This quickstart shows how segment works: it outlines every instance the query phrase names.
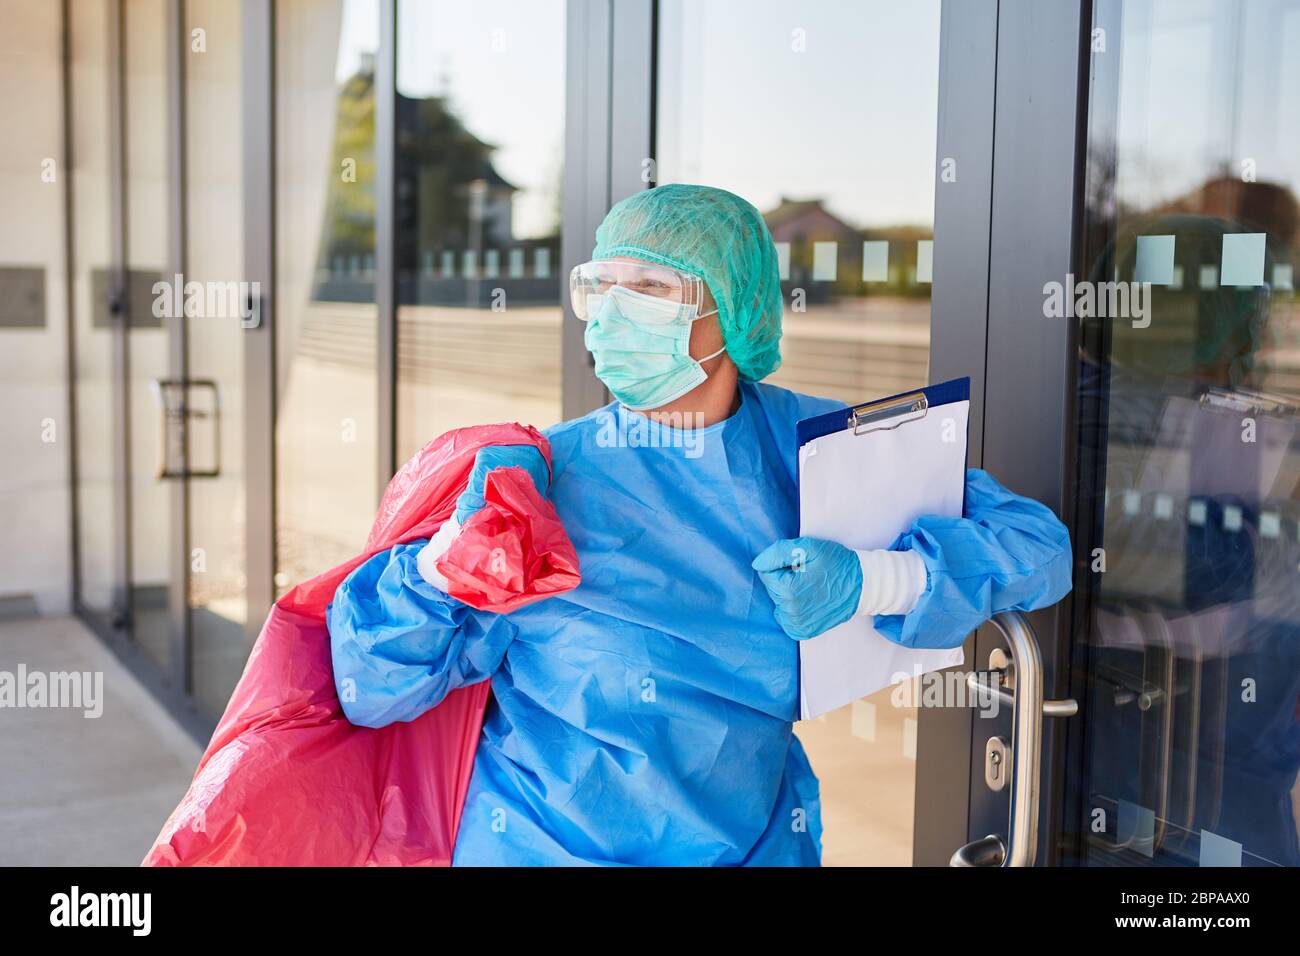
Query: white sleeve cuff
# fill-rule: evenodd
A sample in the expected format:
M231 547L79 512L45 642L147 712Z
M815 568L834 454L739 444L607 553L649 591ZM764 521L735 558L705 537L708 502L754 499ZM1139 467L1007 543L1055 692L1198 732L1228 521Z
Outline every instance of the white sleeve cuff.
M858 610L858 615L895 614L907 614L914 608L927 587L928 577L924 560L913 551L868 550L856 552L861 565L863 584Z
M444 522L444 523L417 555L416 565L420 576L428 583L446 594L449 586L447 579L436 570L436 563L447 551L460 530L460 526L454 514Z

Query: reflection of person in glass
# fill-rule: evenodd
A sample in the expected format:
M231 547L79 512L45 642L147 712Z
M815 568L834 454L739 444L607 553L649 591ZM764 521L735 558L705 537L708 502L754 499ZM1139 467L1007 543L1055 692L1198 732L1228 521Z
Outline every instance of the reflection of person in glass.
M1202 828L1243 845L1247 860L1300 864L1295 802L1300 795L1300 533L1297 404L1271 391L1290 387L1270 321L1274 256L1294 243L1296 199L1276 186L1216 180L1199 190L1197 206L1236 214L1234 218L1173 211L1133 220L1099 258L1093 278L1134 277L1138 236L1174 236L1175 282L1155 288L1149 329L1111 320L1084 327L1080 385L1081 452L1105 481L1096 491L1097 537L1087 550L1105 555L1105 570L1095 574L1092 734L1108 745L1092 749L1097 805L1154 810L1154 823L1144 835L1130 826L1090 841L1097 852L1127 848L1195 862ZM1268 233L1262 284L1246 287L1219 284L1225 238L1260 232Z
M871 615L887 637L913 647L953 647L994 612L1051 605L1069 589L1070 552L1067 531L1044 506L1009 493L984 472L969 471L964 518L920 517L890 550L856 552L830 541L792 537L797 530L795 428L797 420L845 405L758 383L778 366L782 311L776 249L758 210L729 192L674 184L639 193L615 206L598 231L594 260L573 272L572 299L598 374L618 401L549 430L552 470L534 447L484 448L454 516L434 538L383 551L359 567L337 590L329 617L336 680L356 688L343 705L352 722L375 727L416 718L458 686L491 679L493 692L456 841L456 864L817 864L821 835L818 783L791 725L798 713L797 644L857 615ZM524 468L553 503L579 553L583 581L577 589L504 615L477 612L449 597L432 563L479 506L487 473L510 464Z

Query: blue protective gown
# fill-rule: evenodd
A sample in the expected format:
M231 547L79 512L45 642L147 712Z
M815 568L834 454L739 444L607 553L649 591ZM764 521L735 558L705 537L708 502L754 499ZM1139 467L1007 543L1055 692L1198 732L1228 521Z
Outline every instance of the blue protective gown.
M553 456L552 500L580 556L582 583L576 590L504 615L475 611L423 581L415 567L420 540L374 555L340 585L328 613L337 682L352 680L356 698L343 706L350 721L370 727L416 718L454 688L491 678L492 690L455 849L454 864L817 865L821 855L819 785L791 725L797 714L797 644L776 625L771 601L750 562L765 546L798 532L795 422L844 405L766 385L743 384L740 410L726 420L694 433L698 446L682 447L683 434L640 418L640 435L618 437L614 405L548 430ZM896 637L918 646L954 645L994 611L1051 604L1069 590L1069 544L1065 530L1045 507L1013 496L982 473L970 472L966 519L923 519L908 533L931 572L930 586L910 615L879 619Z

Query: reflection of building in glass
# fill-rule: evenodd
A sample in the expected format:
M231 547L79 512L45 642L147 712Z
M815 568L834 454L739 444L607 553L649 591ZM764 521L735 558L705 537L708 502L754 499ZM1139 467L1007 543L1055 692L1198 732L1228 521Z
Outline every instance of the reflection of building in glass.
M1171 199L1101 195L1088 212L1093 282L1151 282L1150 327L1100 317L1080 322L1079 404L1081 461L1103 463L1090 506L1099 518L1094 539L1079 544L1082 553L1105 554L1105 567L1089 583L1096 600L1091 624L1089 734L1111 744L1091 751L1094 800L1116 811L1117 826L1088 838L1089 857L1108 861L1129 853L1183 865L1205 864L1208 845L1267 864L1296 865L1296 710L1299 673L1296 667L1297 503L1300 493L1296 391L1300 379L1293 274L1299 207L1294 192L1283 183L1253 182L1215 170L1202 182ZM1245 679L1268 673L1248 707L1233 704ZM1115 157L1100 153L1101 179L1115 182Z
M908 225L858 229L828 210L822 198L797 200L783 197L777 206L763 215L781 255L785 289L802 288L809 303L826 302L838 296L862 296L871 292L929 297L927 263L923 261L918 272L919 243L932 240L932 228Z
M1295 244L1300 224L1300 204L1290 188L1280 183L1247 182L1230 175L1216 175L1177 197L1144 208L1121 197L1115 205L1119 227L1096 254L1093 281L1151 281L1154 327L1136 330L1121 322L1114 325L1107 338L1106 360L1133 371L1161 377L1174 375L1206 385L1294 392L1300 383L1300 341L1293 329ZM1139 246L1158 240L1168 241L1166 259L1139 264ZM1256 233L1264 236L1257 246L1249 241ZM1098 345L1102 339L1085 337L1085 342Z
M929 338L929 267L932 230L908 225L859 229L828 210L824 199L783 200L763 216L777 245L785 304L782 366L771 379L774 383L800 391L856 402L917 387L926 381Z
M1158 214L1192 212L1239 222L1244 227L1257 228L1268 233L1270 245L1279 251L1293 247L1300 215L1295 195L1287 185L1262 181L1245 181L1236 176L1224 175L1208 180L1191 192L1154 210Z
M495 289L504 289L509 300L522 303L557 302L558 231L541 238L515 239L511 210L518 188L501 176L492 163L493 146L479 139L465 127L444 96L412 97L396 94L397 152L395 175L396 203L396 260L399 303L486 304ZM334 153L312 299L320 301L373 301L375 235L374 56L365 56L357 72L339 87Z

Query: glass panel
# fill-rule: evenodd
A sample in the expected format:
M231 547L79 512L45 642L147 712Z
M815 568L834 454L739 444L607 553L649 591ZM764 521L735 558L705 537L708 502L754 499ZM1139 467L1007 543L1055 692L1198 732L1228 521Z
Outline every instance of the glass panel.
M114 411L113 369L113 339L108 320L108 279L111 262L111 146L109 102L109 3L105 0L90 0L69 10L71 125L71 198L73 213L72 249L73 259L74 373L76 377L77 537L79 584L78 600L88 611L109 621L121 610L121 596L115 590L123 569L119 566L116 544L124 530L116 526L121 489L117 481L114 443L118 434Z
M67 526L66 474L68 431L66 404L66 278L64 272L64 192L66 172L59 158L63 141L62 20L59 4L24 4L5 1L0 6L0 88L9 92L0 101L0 127L6 140L0 156L0 208L7 227L0 231L0 337L5 345L0 357L0 441L4 462L0 469L0 490L7 540L18 546L0 552L0 587L13 603L33 597L36 611L47 614L66 613L68 576L62 537Z
M187 281L200 283L207 300L220 307L188 324L189 402L205 416L190 422L189 468L204 475L189 480L190 548L188 590L193 653L192 668L193 691L204 711L220 715L242 671L250 645L246 639L245 476L243 465L244 345L237 283L243 274L240 37L240 7L221 0L187 0L185 10L190 47L186 53Z
M152 287L167 273L168 251L166 36L167 6L165 0L129 0L124 4L126 216L129 321L128 326L128 413L131 426L128 468L130 487L131 580L134 640L166 673L170 659L169 582L174 543L170 509L172 486L158 476L163 455L161 394L155 383L169 377L169 326L154 315Z
M856 403L926 384L928 364L940 27L940 0L900 4L877 0L857 4L724 0L689 2L661 2L656 174L659 182L695 182L727 188L753 202L763 213L780 252L786 309L782 367L768 381L799 391ZM894 705L887 690L822 718L795 726L822 784L825 864L911 864L916 730L916 710Z
M1081 838L1085 860L1095 865L1300 865L1300 705L1300 319L1294 287L1300 186L1300 3L1157 2L1099 4L1096 14L1108 51L1093 54L1086 225L1086 282L1115 281L1115 301L1095 287L1093 306L1074 296L1080 324L1081 528L1076 547L1085 560L1076 592L1087 609L1076 638L1076 659L1086 661L1088 679Z
M398 5L397 215L398 319L398 460L451 427L512 419L545 428L561 419L560 193L565 107L565 4L559 0L524 0L480 5L434 0L406 0Z
M356 554L363 544L377 505L377 315L374 286L374 78L379 29L378 0L321 3L316 0L294 0L276 4L276 210L277 458L276 462L277 560L276 584L279 592Z

